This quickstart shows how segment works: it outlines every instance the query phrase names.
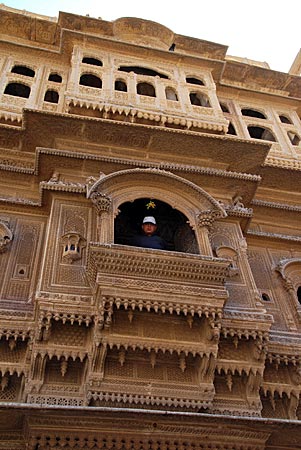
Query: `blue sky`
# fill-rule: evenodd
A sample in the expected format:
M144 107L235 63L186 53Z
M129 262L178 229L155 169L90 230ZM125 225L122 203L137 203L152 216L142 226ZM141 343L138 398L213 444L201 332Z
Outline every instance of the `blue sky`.
M248 2L241 0L191 0L187 2L171 0L117 0L113 1L103 0L2 0L5 5L12 7L50 16L58 16L59 10L84 15L88 14L93 17L100 17L105 20L114 20L120 17L138 17L155 21L166 26L176 33L215 42L229 46L228 53L230 55L268 62L272 69L287 73L301 46L300 20L301 12L301 0L288 0L281 2L274 0L253 0Z

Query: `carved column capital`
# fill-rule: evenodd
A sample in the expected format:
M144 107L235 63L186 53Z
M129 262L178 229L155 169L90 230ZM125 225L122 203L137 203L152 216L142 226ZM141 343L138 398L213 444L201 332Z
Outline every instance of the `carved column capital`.
M99 215L104 212L108 212L111 206L112 202L111 198L106 195L99 192L93 192L90 197L93 204Z
M197 223L199 227L205 227L209 230L212 226L216 217L216 213L214 211L210 210L204 210L199 213L197 217Z

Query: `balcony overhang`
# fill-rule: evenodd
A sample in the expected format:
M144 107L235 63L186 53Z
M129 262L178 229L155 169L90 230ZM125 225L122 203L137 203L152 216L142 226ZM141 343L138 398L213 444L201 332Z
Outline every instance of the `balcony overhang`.
M148 249L114 244L105 244L91 243L88 252L87 274L96 296L103 302L115 303L118 309L122 304L125 308L155 310L188 314L221 316L223 306L228 296L224 283L228 272L229 260L199 255Z

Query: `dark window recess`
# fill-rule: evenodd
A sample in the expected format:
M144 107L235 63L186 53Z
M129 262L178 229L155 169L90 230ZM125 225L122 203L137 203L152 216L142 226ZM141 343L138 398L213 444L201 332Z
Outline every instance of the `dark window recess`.
M301 304L301 286L299 286L297 290L297 298L299 303Z
M261 296L262 300L266 302L271 301L269 295L265 293L262 293Z
M47 90L44 97L44 101L52 103L58 103L59 99L59 93L53 90Z
M103 66L103 65L102 61L99 60L95 58L91 57L85 57L82 59L82 63L88 64L96 66Z
M155 97L155 87L148 83L138 83L137 86L137 93L140 95Z
M146 206L150 200L149 198L136 199L132 202L128 202L124 203L118 207L120 212L115 220L114 242L118 244L127 245L132 245L133 239L142 232L141 227L144 216L155 216L157 224L157 233L167 243L167 250L199 254L199 250L194 232L187 222L189 221L186 216L175 208L164 202L156 199L152 199L156 206L154 210L149 210Z
M222 110L224 113L228 113L230 112L227 106L228 105L223 104L225 103L220 103L220 106Z
M115 90L118 91L127 92L127 86L125 82L121 80L116 80L115 83Z
M19 97L28 98L30 95L30 91L31 91L30 87L21 83L9 83L6 87L4 93L5 94L6 94Z
M192 77L187 77L186 80L187 83L197 85L204 86L205 84L202 80Z
M227 135L228 134L233 135L237 135L236 131L232 123L230 123L228 127Z
M262 113L256 110L244 108L244 109L241 110L242 115L244 116L253 117L257 118L266 119L266 116Z
M249 126L248 129L250 137L253 138L257 139L266 140L274 142L276 142L276 140L274 136L270 130L261 127L253 126Z
M300 142L300 138L296 133L288 131L290 132L287 133L289 138L292 145L298 146Z
M192 105L196 106L209 107L211 106L209 100L205 95L198 93L190 93L190 101Z
M280 115L279 117L281 122L287 124L292 124L292 122L288 117L284 115Z
M49 76L48 80L53 82L60 83L62 82L62 78L59 74L55 73L51 73Z
M165 75L154 70L143 67L137 66L121 66L117 69L120 71L129 73L132 72L133 72L139 75L152 76L158 76L161 78L165 79L169 79L169 77Z
M82 85L89 87L92 87L100 89L102 88L102 82L100 78L95 75L91 74L85 74L81 75L79 84Z
M25 66L21 65L16 65L12 68L11 72L14 73L30 77L34 77L35 75L35 71Z
M175 51L176 45L174 42L170 47L169 50L170 51L172 52Z

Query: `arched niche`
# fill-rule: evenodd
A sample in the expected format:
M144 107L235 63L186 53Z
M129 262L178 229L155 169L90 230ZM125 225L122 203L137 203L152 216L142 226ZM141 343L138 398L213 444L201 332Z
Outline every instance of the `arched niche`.
M114 243L114 219L119 214L121 205L127 202L133 202L138 200L147 198L156 200L167 204L184 215L187 219L190 226L195 233L200 253L207 254L212 254L209 250L209 245L208 233L205 229L209 222L217 218L226 217L226 213L221 204L217 201L203 189L191 182L169 172L157 169L130 169L120 171L104 176L102 175L93 185L88 188L87 197L92 199L99 212L99 241L102 243Z
M275 270L278 271L282 277L285 284L286 289L291 293L292 298L293 298L298 309L301 311L301 294L300 290L301 282L301 258L292 258L288 259L284 259L280 261Z

